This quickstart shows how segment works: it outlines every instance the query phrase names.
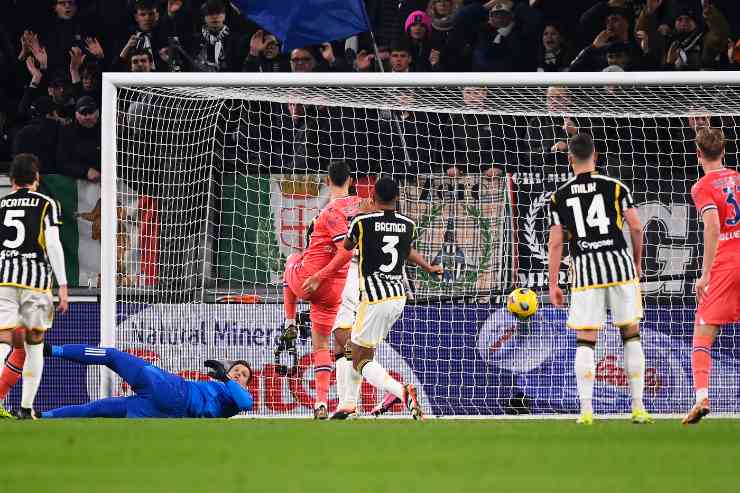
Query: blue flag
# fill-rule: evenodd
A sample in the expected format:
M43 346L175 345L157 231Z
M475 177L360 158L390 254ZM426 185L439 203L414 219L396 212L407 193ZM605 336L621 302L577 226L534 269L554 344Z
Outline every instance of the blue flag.
M264 29L275 35L281 41L283 51L287 52L293 49L349 37L370 30L364 6L362 0L237 0L236 2L245 16L255 22Z

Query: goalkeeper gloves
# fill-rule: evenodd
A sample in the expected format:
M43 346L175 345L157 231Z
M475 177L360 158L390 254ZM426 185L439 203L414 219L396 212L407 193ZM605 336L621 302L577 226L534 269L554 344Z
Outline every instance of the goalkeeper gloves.
M204 366L210 369L208 376L213 379L226 383L230 380L225 367L221 362L214 360L207 360L204 362Z

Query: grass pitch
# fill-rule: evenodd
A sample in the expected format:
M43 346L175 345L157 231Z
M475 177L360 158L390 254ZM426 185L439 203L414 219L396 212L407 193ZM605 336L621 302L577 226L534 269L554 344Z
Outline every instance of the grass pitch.
M683 428L677 420L661 421L649 426L635 426L626 421L601 421L588 428L578 427L571 421L458 421L362 420L342 422L315 422L307 420L58 420L30 422L0 422L0 435L5 453L0 465L0 491L49 492L219 492L467 492L630 492L738 491L740 479L740 421L709 419L694 427Z

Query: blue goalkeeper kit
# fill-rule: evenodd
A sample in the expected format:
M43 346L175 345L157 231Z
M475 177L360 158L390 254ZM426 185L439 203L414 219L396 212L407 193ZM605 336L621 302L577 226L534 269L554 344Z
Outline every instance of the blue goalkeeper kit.
M88 365L105 365L116 373L129 384L136 395L127 397L114 397L97 400L86 404L67 406L41 413L43 418L100 417L152 418L224 418L233 416L242 411L251 410L253 403L252 395L235 381L224 383L217 381L190 381L165 371L137 357L113 348L104 348L82 345L52 346L52 356Z

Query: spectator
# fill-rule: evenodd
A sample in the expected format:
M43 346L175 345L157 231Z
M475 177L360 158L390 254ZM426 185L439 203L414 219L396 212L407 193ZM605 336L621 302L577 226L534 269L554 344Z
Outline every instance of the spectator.
M580 46L588 45L598 34L605 23L613 8L618 8L623 9L628 16L630 21L639 15L649 0L603 0L596 3L592 0L588 0L591 4L580 17L579 24L575 27L574 32L579 32L581 37L578 44ZM701 0L664 0L663 5L658 8L656 12L656 19L659 25L658 28L662 35L668 35L671 29L673 5L677 2L696 1L697 3Z
M412 56L411 51L407 43L398 41L391 44L390 55L390 60L391 72L398 73L408 72L412 71Z
M290 57L291 72L311 72L315 71L317 65L315 56L313 54L308 48L297 48L292 51Z
M444 169L441 140L442 138L441 129L448 124L446 115L438 113L430 113L406 109L399 111L379 111L377 117L368 122L372 127L377 121L378 129L370 128L370 140L376 136L379 140L378 145L370 146L372 150L377 150L379 154L380 171L386 174L395 175L397 179L404 179L418 174L441 173ZM414 107L415 94L407 89L398 89L396 96L399 105L408 108Z
M529 71L535 68L537 38L541 32L541 15L529 6L528 2L518 3L515 12L512 0L491 0L483 6L475 3L462 7L456 16L454 29L450 34L450 50L454 53L465 53L468 45L472 50L472 71L500 72L509 71ZM487 15L487 23L483 23Z
M179 42L184 43L184 49L189 52L191 48L190 44L194 27L196 24L193 9L188 5L186 5L186 0L163 0L162 5L163 12L160 15L164 30L171 36L176 37Z
M432 34L431 32L432 43L436 46L441 46L446 45L450 30L453 28L454 17L460 5L459 2L451 0L430 0L426 12L431 20Z
M56 76L48 83L47 90L48 96L52 99L52 103L55 114L60 118L64 120L62 124L68 124L74 111L74 101L67 93L67 80L62 76ZM26 58L26 66L32 77L30 82L25 90L18 109L19 118L26 119L30 119L30 107L38 98L44 95L42 88L43 74L34 56Z
M414 71L419 72L426 72L440 68L440 53L439 49L433 49L431 43L432 20L424 11L413 11L407 18L404 25L405 31L410 49L411 48Z
M646 45L642 48L648 55L656 60L663 68L679 70L698 70L704 68L717 68L725 62L724 51L729 33L729 26L726 19L716 7L710 4L704 11L704 17L706 21L706 29L702 25L702 17L691 7L682 7L677 10L671 35L665 39L659 32L656 12L664 0L649 0L638 20L636 30L641 33L641 41Z
M279 42L275 36L260 29L253 34L250 41L250 50L248 56L245 58L242 71L246 72L291 72L290 64L280 53L280 46Z
M92 96L100 106L102 102L101 83L99 70L96 62L87 63L86 56L79 48L73 47L70 53L70 76L72 84L72 97L76 100L83 96Z
M560 27L552 23L548 23L543 30L538 58L537 71L542 72L555 72L566 71L569 67L574 55L569 44L565 39Z
M238 71L241 67L242 61L240 52L242 48L240 36L232 32L230 28L225 24L226 16L226 7L223 0L209 0L202 5L201 13L205 21L200 33L196 35L194 42L193 57L197 70L207 72Z
M461 99L467 113L451 114L449 127L443 136L443 142L447 176L454 177L474 173L482 173L489 178L495 176L510 163L518 162L514 154L518 140L515 131L516 126L514 120L508 116L485 114L490 110L489 89L484 87L464 87Z
M133 50L130 54L129 65L130 72L150 72L154 71L154 63L151 51L142 48Z
M58 137L61 125L55 112L51 98L47 96L42 96L31 105L30 112L32 118L30 122L19 130L14 139L13 154L29 153L37 156L41 164L40 174L52 174L57 173L56 158L56 152L58 144Z
M325 42L319 46L319 50L325 65L321 69L331 72L344 72L351 71L351 67L347 63L343 56L336 56L335 53L333 44L329 42Z
M41 37L39 41L48 51L48 71L53 74L66 73L69 63L69 52L72 47L87 49L86 40L96 39L97 34L91 21L78 13L78 0L52 0L54 13L54 18L50 25L40 33ZM38 60L45 66L44 61Z
M101 131L99 119L99 109L94 99L86 95L76 102L75 111L75 118L72 124L61 129L57 151L57 167L60 174L74 178L86 179L92 182L99 182L101 165Z
M568 139L578 133L578 125L575 118L569 116L574 110L570 92L567 87L552 86L547 89L546 98L547 109L549 114L545 116L537 116L530 119L527 128L527 142L529 146L531 166L535 169L542 169L546 173L569 173L567 154L568 148L567 143Z
M583 49L571 63L570 70L575 72L594 71L601 71L608 66L607 55L607 50L621 50L626 49L630 62L631 69L638 70L646 68L642 50L640 46L630 33L630 25L631 15L629 10L621 7L611 7L606 18L605 28L597 35L592 44Z
M136 31L130 35L123 47L115 64L115 68L122 71L127 67L131 52L135 49L144 49L150 52L152 56L153 64L154 69L164 68L167 64L161 58L162 53L168 48L168 33L164 27L160 25L159 16L154 0L137 0L134 6L134 20L136 24Z
M8 129L8 109L5 103L7 99L1 89L0 92L0 163L6 163L12 161L11 152L11 138Z

